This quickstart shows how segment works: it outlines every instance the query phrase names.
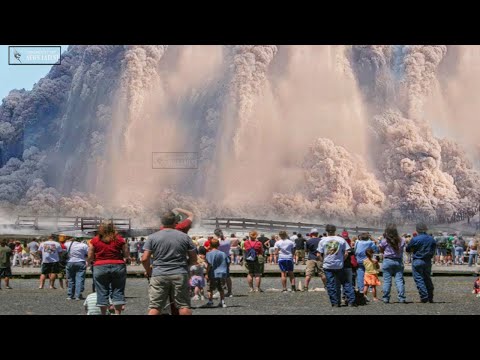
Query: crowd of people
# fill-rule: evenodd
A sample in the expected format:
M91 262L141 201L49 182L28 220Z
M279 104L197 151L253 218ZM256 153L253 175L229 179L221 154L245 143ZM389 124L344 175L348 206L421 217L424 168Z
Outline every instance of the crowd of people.
M127 241L117 232L112 223L101 224L95 237L85 242L72 238L60 241L52 235L46 241L24 244L2 240L0 244L0 279L4 279L6 289L10 289L11 266L41 266L39 289L44 288L48 276L50 289L54 289L57 276L63 289L62 278L66 276L67 300L83 300L87 314L120 314L126 309L125 290L127 275L127 264L142 264L149 281L149 296L148 315L160 315L169 306L172 314L191 315L191 302L207 298L206 306L213 306L215 291L219 299L218 307L226 308L228 298L233 296L230 264L236 264L245 266L249 293L263 292L261 284L265 263L278 265L281 274L280 281L283 291L308 291L314 277L318 275L326 290L332 306L358 306L360 299L368 302L368 293L372 292L372 301L390 302L392 281L396 286L398 302L406 303L404 271L404 263L412 262L413 277L422 303L434 302L434 286L430 276L432 264L463 263L463 250L468 249L470 267L476 263L479 238L474 236L467 244L462 237L443 234L433 237L424 223L417 224L415 233L399 235L396 225L388 224L382 236L377 239L367 232L350 238L348 231L337 232L335 225L327 225L323 233L314 228L305 237L295 232L290 236L285 230L267 237L254 230L241 240L233 234L226 237L221 229L216 229L211 236L187 236L193 222L193 214L185 209L175 209L162 215L161 230L144 239ZM92 267L94 288L88 299L83 298L87 266ZM293 268L300 263L305 264L305 287L298 289ZM383 285L378 275L381 269L383 273ZM24 261L24 251L30 261ZM376 291L380 285L383 291Z

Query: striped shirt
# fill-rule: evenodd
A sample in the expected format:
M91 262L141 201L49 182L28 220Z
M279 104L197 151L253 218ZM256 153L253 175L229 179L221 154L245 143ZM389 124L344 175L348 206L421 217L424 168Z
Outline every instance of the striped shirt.
M87 311L87 315L102 315L100 308L101 307L96 306L97 302L97 296L96 292L89 294L85 300L84 305L86 307ZM106 314L109 314L108 310Z

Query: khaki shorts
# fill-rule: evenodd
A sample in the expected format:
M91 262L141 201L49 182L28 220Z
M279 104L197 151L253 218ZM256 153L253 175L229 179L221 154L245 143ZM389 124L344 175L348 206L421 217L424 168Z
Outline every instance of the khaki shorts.
M155 276L150 279L149 294L149 309L157 309L161 311L163 309L170 303L170 294L172 294L174 299L175 304L178 309L183 308L190 308L191 305L190 300L188 276L187 274L179 274L177 275L171 275Z
M297 250L296 249L295 254L297 257L297 258L301 258L303 261L305 258L305 250Z
M257 255L257 260L252 262L245 261L245 266L248 271L248 274L258 276L263 275L264 271L264 257L260 255L258 257Z
M310 276L311 277L315 276L316 272L320 276L325 276L325 274L323 268L323 261L319 260L307 260L306 265L306 276Z

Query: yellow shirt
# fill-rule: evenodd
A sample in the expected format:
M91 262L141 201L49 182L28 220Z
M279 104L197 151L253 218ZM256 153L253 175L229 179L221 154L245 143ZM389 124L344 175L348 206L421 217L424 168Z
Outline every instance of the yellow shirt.
M374 262L367 258L363 261L363 262L365 269L365 273L372 274L378 274L378 270L377 270L379 267L378 263L374 263Z

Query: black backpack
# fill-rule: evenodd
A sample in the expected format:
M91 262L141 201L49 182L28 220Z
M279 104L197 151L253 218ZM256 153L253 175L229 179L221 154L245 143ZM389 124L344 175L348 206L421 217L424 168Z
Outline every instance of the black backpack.
M355 304L359 306L363 306L367 304L367 301L365 295L361 292L357 290L355 290Z

